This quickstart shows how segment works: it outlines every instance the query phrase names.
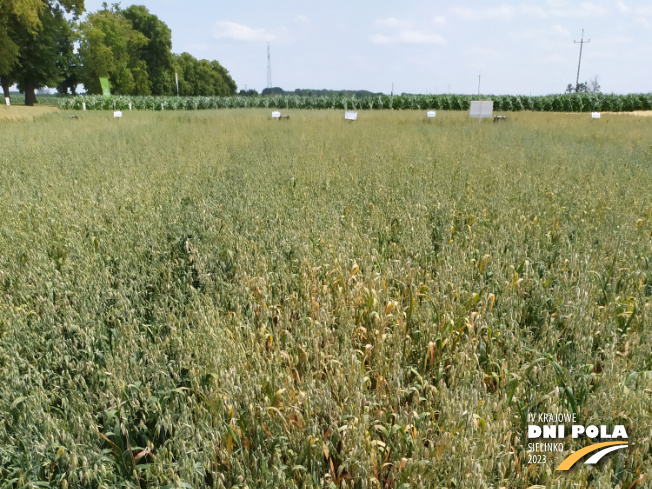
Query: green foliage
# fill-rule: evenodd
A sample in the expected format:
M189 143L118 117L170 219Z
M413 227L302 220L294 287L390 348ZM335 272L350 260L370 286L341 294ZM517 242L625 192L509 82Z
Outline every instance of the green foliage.
M470 102L478 97L462 95L408 95L394 96L382 95L370 97L289 96L285 95L214 97L216 93L228 94L235 92L235 83L225 88L222 81L217 74L219 69L206 61L198 62L188 53L175 57L181 76L179 83L181 94L197 92L204 93L204 97L139 97L119 98L108 104L99 98L89 97L60 99L60 107L65 109L72 108L79 109L84 101L89 109L127 108L130 101L135 110L155 110L163 104L167 109L188 110L227 108L312 109L354 109L381 110L385 109L404 110L469 110ZM590 93L541 96L503 96L482 95L482 100L494 100L494 111L529 111L564 112L621 111L652 110L652 94L607 95Z
M5 0L0 5L0 76L4 88L8 88L13 82L18 82L19 86L25 93L25 105L33 105L36 101L35 90L45 85L56 86L64 79L64 72L69 63L68 55L72 50L72 33L63 13L70 13L74 19L84 11L84 2L67 0L52 1L30 0Z
M37 34L42 27L40 16L45 5L39 0L7 0L0 3L0 76L7 77L18 61L20 54L20 39L15 39L15 34L24 31L28 32L33 36Z
M236 85L228 73L229 72L216 61L198 60L188 53L185 52L180 55L174 55L174 69L179 77L179 94L186 96L190 95L201 96L225 96L234 95L236 90Z
M10 24L9 30L11 38L19 45L20 62L14 65L7 77L13 81L17 82L20 89L26 93L26 105L32 105L35 101L35 89L49 84L55 86L63 80L64 67L67 63L67 55L72 49L72 35L68 22L64 19L64 10L56 6L44 6L39 15L40 26L35 32L29 27L16 20Z
M0 3L0 80L6 92L15 81L25 91L27 105L36 104L35 90L46 85L56 87L60 93L74 93L77 85L82 82L89 94L101 94L98 78L108 76L114 93L134 95L175 95L175 72L180 75L180 87L184 95L227 96L236 94L236 85L226 69L218 61L198 60L186 53L177 57L171 53L171 32L167 25L143 6L133 5L122 11L117 3L110 7L105 3L102 10L91 14L77 26L77 21L83 10L83 1L63 0L52 2L41 0L7 0ZM75 26L80 54L74 53L72 31ZM69 24L63 12L73 14Z
M131 112L118 121L102 112L53 113L29 122L4 125L0 184L0 478L3 487L279 487L394 488L421 487L649 487L651 443L652 208L649 200L651 118L613 117L594 124L588 116L516 112L507 124L478 124L463 113L438 113L437 124L424 124L421 106L417 112L368 111L353 125L331 111L294 111L290 122L270 122L269 109L202 112ZM553 467L586 441L565 440L566 454L553 454L546 465L528 466L525 435L528 412L574 412L584 424L626 424L631 446L598 465L560 474ZM202 108L234 99L195 97L178 101ZM137 100L152 109L170 99L113 97L111 104ZM291 105L304 99L269 97L264 100ZM448 103L463 104L464 98L451 96ZM398 102L380 97L372 105ZM397 99L408 106L422 99ZM26 129L34 136L24 145Z
M80 60L78 54L75 50L72 41L75 37L73 31L75 27L71 20L69 23L69 36L60 38L58 50L60 54L57 59L57 66L59 70L63 75L61 80L57 86L57 92L62 95L70 94L74 96L76 92L79 82L78 73Z
M146 44L140 49L139 58L145 62L152 95L172 95L174 91L173 56L171 52L172 45L171 32L167 25L156 16L150 13L146 7L139 5L132 5L121 11L122 16L131 22L133 28L147 38Z
M129 20L125 19L118 7L114 5L111 9L105 8L95 13L89 14L84 22L80 26L81 35L80 39L79 54L81 65L79 69L79 80L91 95L102 93L99 81L99 77L109 77L112 92L118 94L128 94L147 95L151 93L151 84L148 77L146 62L140 57L140 50L147 46L148 40L143 34L133 28Z

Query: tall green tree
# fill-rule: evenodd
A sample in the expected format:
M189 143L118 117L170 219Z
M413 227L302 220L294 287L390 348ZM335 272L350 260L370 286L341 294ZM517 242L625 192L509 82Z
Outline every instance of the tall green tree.
M19 46L16 41L14 32L18 24L21 24L23 29L35 35L42 25L39 16L43 8L43 3L39 0L3 0L0 4L0 77L5 96L9 96L8 90L10 85L14 82L10 75L11 71L18 62L20 54Z
M65 95L68 94L76 95L77 86L79 85L78 73L79 65L79 56L75 48L73 43L66 40L66 42L60 42L59 51L60 54L57 61L57 65L63 74L62 81L56 86L58 93ZM78 38L76 23L69 21L71 37L73 40Z
M218 61L198 60L188 53L185 52L180 55L174 55L174 63L175 69L179 75L179 86L181 95L224 96L235 94L237 86L227 71Z
M186 52L179 55L174 54L174 68L176 73L177 71L179 78L179 91L180 95L188 96L191 95L196 95L195 90L196 83L195 76L195 70L196 60L193 56Z
M84 10L84 0L1 0L0 5L0 76L3 88L6 93L10 84L16 82L25 93L25 105L33 105L36 101L35 90L41 87L57 85L62 79L65 62L61 60L62 54L72 42L71 28L63 15L72 14L75 20Z
M148 75L146 62L140 58L140 50L146 45L148 40L144 35L133 28L131 23L123 17L122 13L117 5L109 9L105 2L103 10L88 15L87 19L80 25L81 39L79 49L79 56L81 65L78 71L79 75L79 81L83 83L88 93L95 94L102 93L98 77L108 77L111 85L112 91L117 94L150 95L151 91L151 85Z
M139 56L146 64L149 80L151 84L151 94L156 95L170 95L175 93L174 80L171 32L168 26L155 15L150 13L146 7L141 5L133 5L122 11L123 17L130 21L134 29L144 35L147 39L146 44L140 49Z
M219 62L214 60L215 61L211 61L211 67L217 82L220 91L219 95L232 95L236 93L237 86L235 82L229 74L228 70L222 66Z

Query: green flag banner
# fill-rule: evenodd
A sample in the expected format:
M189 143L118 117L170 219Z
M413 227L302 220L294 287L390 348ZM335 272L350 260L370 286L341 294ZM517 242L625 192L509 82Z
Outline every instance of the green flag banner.
M103 97L108 98L111 96L109 80L105 77L101 77L99 78L102 89Z

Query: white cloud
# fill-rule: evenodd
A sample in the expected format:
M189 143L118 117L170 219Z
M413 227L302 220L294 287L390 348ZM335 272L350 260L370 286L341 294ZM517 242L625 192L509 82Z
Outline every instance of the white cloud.
M451 12L458 17L464 20L472 21L485 20L512 20L517 13L516 8L506 5L502 5L497 7L481 8L477 9L471 8L455 7L451 9Z
M402 30L397 33L392 35L373 35L369 38L372 43L382 45L405 44L443 44L445 41L443 37L437 34L424 33L418 30Z
M427 32L413 28L411 22L393 17L389 17L384 19L376 19L375 24L392 30L392 34L375 34L370 36L369 39L372 43L380 45L413 44L441 44L445 42L443 37L438 34ZM439 16L434 19L438 19L442 22L446 20L443 17Z
M536 41L548 43L550 41L572 37L570 31L560 25L553 25L545 28L533 29L527 29L519 31L509 32L506 36L512 40L521 41Z
M566 56L561 55L557 54L550 54L552 55L544 56L541 60L542 64L549 64L566 65L570 62L575 60L575 58L570 58L570 59Z
M545 19L553 17L562 18L580 18L603 17L610 15L610 10L603 5L591 2L581 2L578 6L567 7L567 2L561 2L549 1L545 7L533 5L521 5L516 7L511 5L504 4L492 7L480 8L458 7L454 7L450 10L453 15L464 20L471 21L485 21L489 20L502 21L508 21L518 17L531 17ZM623 2L619 2L619 7L624 6Z
M293 20L297 22L305 23L309 22L309 18L307 16L299 14L294 17Z
M607 7L590 2L581 2L578 7L566 9L553 9L549 11L552 16L563 18L579 18L581 19L595 17L606 17L611 13Z
M548 14L547 14L545 9L539 6L531 5L524 5L519 8L521 14L525 16L537 18L544 19L548 18Z
M393 17L389 17L385 19L377 19L375 24L386 27L399 28L405 28L409 26L409 22Z
M618 9L621 13L629 13L631 9L624 3L624 2L620 1L616 3L616 5Z
M272 41L277 37L265 29L259 29L250 27L246 25L228 21L222 21L217 23L218 30L214 34L215 39L226 39L249 42L266 41Z
M600 40L605 44L609 45L618 44L634 44L636 41L634 37L627 35L609 35Z
M433 18L433 23L434 23L438 25L443 25L446 23L446 19L444 16L438 15Z

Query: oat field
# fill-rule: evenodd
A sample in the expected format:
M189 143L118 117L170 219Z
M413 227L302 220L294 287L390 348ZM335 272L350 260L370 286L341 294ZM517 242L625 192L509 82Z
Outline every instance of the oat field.
M588 114L512 113L505 123L471 120L466 112L438 111L436 119L426 124L424 111L360 111L357 122L344 122L342 111L287 111L291 120L271 121L268 109L222 110L195 112L126 112L120 121L107 112L55 111L17 122L0 122L0 486L12 488L411 488L645 488L652 484L652 118L609 114L594 122ZM630 444L593 467L579 463L571 473L554 470L565 457L587 444L586 439L564 440L565 449L542 464L528 463L527 414L544 412L573 413L582 424L625 425Z

